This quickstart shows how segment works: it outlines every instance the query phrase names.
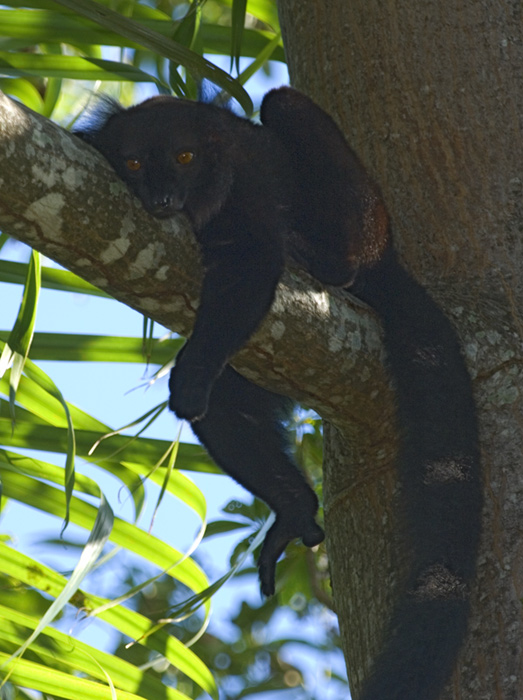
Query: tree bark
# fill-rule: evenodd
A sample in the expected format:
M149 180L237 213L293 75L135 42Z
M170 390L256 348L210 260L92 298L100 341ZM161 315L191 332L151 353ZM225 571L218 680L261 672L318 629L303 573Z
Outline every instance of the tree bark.
M448 4L430 0L420 4L394 0L385 5L379 0L278 0L292 85L306 92L336 118L350 142L380 184L394 223L395 240L406 265L437 299L458 328L473 378L481 425L485 499L483 538L469 636L444 699L515 700L523 697L522 638L523 543L520 524L523 518L523 480L522 471L523 417L521 412L523 259L523 141L521 131L523 92L520 72L523 61L522 6L520 0L452 0ZM377 650L403 573L402 539L394 525L395 473L389 445L367 439L357 446L338 428L326 426L324 482L326 521L334 593L354 698ZM371 425L362 406L359 436Z

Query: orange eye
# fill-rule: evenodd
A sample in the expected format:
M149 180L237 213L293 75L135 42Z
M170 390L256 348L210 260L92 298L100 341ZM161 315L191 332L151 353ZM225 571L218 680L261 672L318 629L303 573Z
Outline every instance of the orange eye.
M195 155L193 152L189 151L185 151L180 153L176 156L176 159L179 163L184 165L190 163L193 159Z
M142 165L142 163L137 159L131 158L126 161L126 166L128 170L133 171L137 171L141 169Z

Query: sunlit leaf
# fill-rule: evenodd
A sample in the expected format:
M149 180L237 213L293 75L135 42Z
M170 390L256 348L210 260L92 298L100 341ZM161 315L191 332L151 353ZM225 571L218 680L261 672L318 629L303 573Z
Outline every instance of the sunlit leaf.
M112 298L107 293L97 288L70 271L43 266L41 269L41 286L47 288L105 297ZM27 273L28 264L4 260L0 260L0 281L18 284L24 284Z
M7 664L23 654L24 652L46 626L51 623L62 610L76 592L87 575L93 568L100 555L110 535L113 526L114 518L112 510L102 494L100 504L95 521L87 542L82 551L79 561L63 589L50 606L31 634L8 660ZM13 670L17 665L13 664Z
M168 700L185 700L186 696L174 689L161 683L154 675L146 673L127 661L116 656L99 650L77 639L72 643L71 637L48 626L41 634L47 643L43 644L38 641L33 645L33 649L41 660L43 665L50 669L68 667L73 672L78 672L103 681L105 677L100 668L107 672L118 689L140 694L145 697L163 696ZM34 630L37 626L40 619L10 608L0 605L0 641L16 646L20 644L26 634L25 630Z
M177 639L160 629L152 635L145 637L151 626L151 620L121 605L101 612L99 617L132 639L143 639L143 644L166 657L173 665L192 679L204 690L213 696L217 697L216 685L210 672L200 659ZM0 542L0 568L4 573L25 584L44 591L55 598L59 595L66 583L65 578L53 570ZM78 593L71 602L80 609L92 610L104 604L106 600L82 591ZM12 680L16 680L16 676L12 675Z
M35 86L28 80L20 78L0 78L0 90L9 95L16 98L34 111L39 113L43 113L44 103L42 97Z

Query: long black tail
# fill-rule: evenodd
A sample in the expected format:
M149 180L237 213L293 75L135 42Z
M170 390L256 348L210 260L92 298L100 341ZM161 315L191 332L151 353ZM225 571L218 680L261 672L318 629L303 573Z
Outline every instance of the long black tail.
M279 136L289 153L295 182L295 199L292 210L296 235L289 240L289 251L323 283L347 286L359 268L351 291L372 306L382 317L389 368L395 381L399 422L403 433L399 465L404 507L404 520L411 547L411 573L393 614L384 644L359 700L435 700L450 676L466 631L469 606L469 586L474 576L480 532L481 494L478 430L470 380L453 327L422 286L418 285L398 263L391 245L387 214L380 192L330 116L305 96L287 87L269 92L261 106L261 122Z
M449 321L424 289L422 289L399 264L392 249L378 265L363 272L352 291L381 315L389 368L395 382L399 422L402 430L402 443L399 464L405 524L411 548L411 574L394 611L384 646L364 687L360 700L435 700L451 675L460 646L466 633L469 604L469 585L474 576L480 535L482 498L477 420L470 379L455 332Z

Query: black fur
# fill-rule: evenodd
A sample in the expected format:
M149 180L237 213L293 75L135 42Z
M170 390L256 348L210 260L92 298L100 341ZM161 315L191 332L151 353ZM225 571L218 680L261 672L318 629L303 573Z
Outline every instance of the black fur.
M180 353L170 379L170 408L180 417L192 421L193 430L222 469L275 510L276 520L265 540L258 563L262 593L274 594L275 564L289 542L300 537L309 547L320 543L325 537L315 518L318 508L317 498L291 457L284 428L288 399L266 391L244 379L226 364L256 329L270 307L284 263L286 234L289 230L291 173L287 153L276 134L213 105L158 96L126 111L115 103L112 116L107 117L107 102L103 106L103 118L96 117L79 135L102 153L151 214L163 218L182 210L190 217L201 249L204 274L199 310L192 335ZM177 163L176 156L188 150L196 157L186 166ZM134 173L125 166L128 159L142 162L142 168Z
M355 286L355 293L381 314L390 371L395 379L398 417L403 430L399 463L405 521L411 548L411 570L405 589L396 606L383 649L363 690L362 700L436 700L451 672L466 631L469 608L469 586L474 576L479 541L482 503L477 422L470 381L453 328L436 304L397 262L391 250L385 262L364 274Z
M259 325L269 308L288 253L323 283L344 286L375 308L382 318L389 367L395 381L400 424L403 432L399 467L404 504L406 532L412 547L411 575L395 609L384 647L363 689L362 700L436 700L449 677L466 630L469 585L474 575L480 530L481 494L477 425L471 385L454 329L435 303L398 263L390 239L387 214L380 193L330 117L309 99L289 87L272 91L263 99L260 127L215 106L159 97L125 111L119 107L81 135L101 151L151 214L166 218L183 209L191 218L201 249L205 275L194 331L180 355L170 381L170 406L179 417L191 420L193 429L219 465L275 511L277 520L266 537L259 561L261 589L267 595L274 592L275 563L291 539L300 537L308 547L321 543L324 534L315 521L318 500L289 455L283 424L288 401L243 379L227 363ZM194 155L189 164L180 164L175 158L186 151ZM141 165L136 172L125 166L136 161Z

